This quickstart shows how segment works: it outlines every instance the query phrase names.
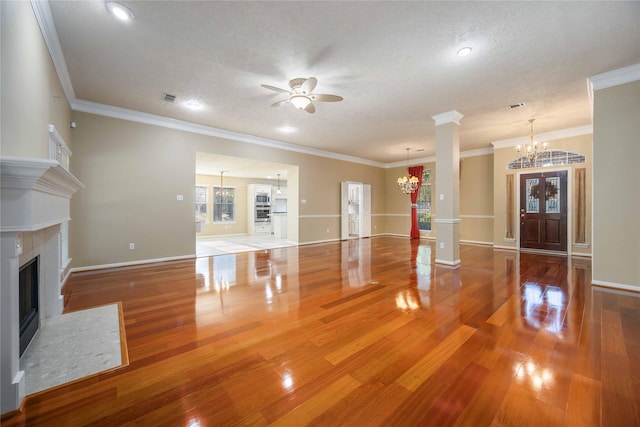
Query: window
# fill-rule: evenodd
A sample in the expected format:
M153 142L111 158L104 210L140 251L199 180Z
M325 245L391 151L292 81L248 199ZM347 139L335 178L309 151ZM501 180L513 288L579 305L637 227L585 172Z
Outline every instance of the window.
M417 210L419 230L424 231L431 231L431 169L424 169L422 177L422 183L419 191L420 191L417 203Z
M220 187L214 187L214 207L213 205L214 223L218 222L235 222L235 188L231 187L223 187L222 192L220 191Z
M555 165L564 165L578 163L586 163L586 158L584 155L568 151L552 149L548 149L539 154L535 161L530 161L527 156L519 157L511 161L508 165L508 169L517 169L534 168Z
M208 222L207 197L208 190L207 186L196 186L195 201L195 215L196 221Z

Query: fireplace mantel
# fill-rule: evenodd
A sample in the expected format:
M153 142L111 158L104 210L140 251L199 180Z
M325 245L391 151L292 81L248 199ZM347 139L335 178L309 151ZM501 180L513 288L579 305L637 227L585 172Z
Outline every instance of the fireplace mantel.
M0 184L2 205L1 209L2 221L0 225L0 232L36 231L69 220L69 200L74 193L84 187L82 183L55 160L2 157L0 161Z
M24 372L19 369L19 291L19 281L20 254L22 250L22 233L38 233L37 245L33 244L32 251L40 255L39 286L40 316L51 317L62 314L63 300L60 294L60 224L70 220L70 200L73 194L85 186L56 160L0 157L0 291L0 397L0 413L6 413L18 409L25 395L25 383Z

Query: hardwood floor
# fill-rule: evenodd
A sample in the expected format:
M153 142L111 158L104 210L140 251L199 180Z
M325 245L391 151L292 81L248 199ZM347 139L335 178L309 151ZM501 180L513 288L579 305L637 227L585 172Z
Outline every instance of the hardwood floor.
M614 292L591 286L590 261L495 250L488 247L462 245L460 269L434 266L433 242L387 237L285 248L72 275L65 290L65 310L74 310L122 301L130 366L26 399L23 414L3 421L3 425L73 426L78 425L210 426L217 425L494 426L640 426L640 294Z

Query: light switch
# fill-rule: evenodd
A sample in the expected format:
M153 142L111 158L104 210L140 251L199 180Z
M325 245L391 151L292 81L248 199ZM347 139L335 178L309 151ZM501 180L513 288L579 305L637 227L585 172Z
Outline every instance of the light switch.
M184 200L183 195L177 195L177 196L176 200L178 201L182 201Z
M444 194L441 193L439 196L439 200L444 200Z
M301 199L301 204L306 204L307 202L307 200L305 199Z

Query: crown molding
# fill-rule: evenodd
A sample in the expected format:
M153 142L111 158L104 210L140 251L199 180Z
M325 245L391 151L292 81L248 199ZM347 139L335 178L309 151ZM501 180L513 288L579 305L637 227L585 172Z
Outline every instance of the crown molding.
M63 90L68 102L71 104L75 97L75 93L71 81L62 49L57 33L50 6L48 1L36 0L31 0L31 5L37 21L51 57Z
M432 116L432 118L435 122L436 126L449 123L454 123L460 126L460 121L464 116L459 112L455 110L451 111Z
M380 162L326 151L250 135L221 129L166 117L84 100L76 99L71 102L71 108L75 111L88 113L146 124L194 133L278 149L334 159L349 162L384 168L385 164Z
M579 127L571 128L539 134L536 134L537 139L541 141L551 141L566 138L584 135L593 134L593 125L586 125ZM491 142L495 150L496 149L507 148L528 143L530 140L529 136L520 137L511 139L495 141Z
M640 80L640 64L635 64L633 65L610 71L592 76L587 78L589 85L591 91L599 90L632 82Z
M464 151L465 152L460 152L460 159L465 158L479 156L493 154L494 149L492 148L494 147L486 147L486 148Z

